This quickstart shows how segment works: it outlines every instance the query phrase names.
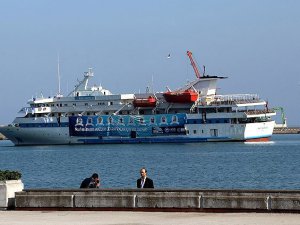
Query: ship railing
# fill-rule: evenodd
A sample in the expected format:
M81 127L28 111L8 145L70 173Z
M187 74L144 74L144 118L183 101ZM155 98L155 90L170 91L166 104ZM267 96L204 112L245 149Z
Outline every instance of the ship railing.
M168 113L170 108L173 106L173 103L169 103L168 107L165 109L165 113Z
M275 113L275 110L269 109L256 109L252 110L239 110L239 112L243 112L247 115L251 115L262 114Z
M125 104L121 106L118 110L113 113L113 115L115 115L119 114L120 111L125 107L131 104L132 103L125 103Z
M35 111L30 107L24 107L20 110L19 110L18 114L21 114L26 116L28 113L32 113L31 114Z
M234 94L230 95L215 95L209 104L212 105L231 105L249 103L255 103L261 101L258 95L256 94Z

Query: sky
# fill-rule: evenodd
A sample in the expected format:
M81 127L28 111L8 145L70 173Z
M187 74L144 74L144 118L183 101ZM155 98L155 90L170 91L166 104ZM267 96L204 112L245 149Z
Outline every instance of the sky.
M29 99L36 96L52 96L58 93L57 64L59 54L62 93L66 95L73 89L77 81L88 68L93 68L95 77L90 83L100 85L116 94L144 92L147 86L153 86L154 91L165 91L167 86L172 90L194 79L195 75L186 54L187 49L191 51L200 68L205 65L207 74L229 77L218 82L218 94L256 94L269 102L269 107L284 107L289 126L300 126L300 10L300 0L212 0L208 1L198 0L153 0L149 1L137 0L112 0L108 1L96 0L0 0L0 117L0 125L10 124L21 108L25 106ZM171 58L167 58L170 53Z

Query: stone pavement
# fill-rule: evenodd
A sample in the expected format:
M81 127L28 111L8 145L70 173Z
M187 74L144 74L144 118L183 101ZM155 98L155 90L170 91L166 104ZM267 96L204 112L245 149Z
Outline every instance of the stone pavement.
M154 224L171 225L229 225L264 225L268 224L273 225L300 225L300 214L259 213L193 213L171 212L150 212L98 211L0 211L0 225L64 225L68 224L77 225L103 225L150 225Z

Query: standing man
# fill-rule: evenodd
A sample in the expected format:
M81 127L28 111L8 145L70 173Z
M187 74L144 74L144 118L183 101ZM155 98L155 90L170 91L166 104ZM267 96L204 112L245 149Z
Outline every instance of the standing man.
M80 188L99 188L100 186L100 181L99 177L97 173L94 173L91 177L87 178L85 178L82 182L80 186Z
M146 168L142 167L144 168L141 168L140 172L141 178L140 177L137 181L137 188L154 188L153 180L147 177L147 172Z

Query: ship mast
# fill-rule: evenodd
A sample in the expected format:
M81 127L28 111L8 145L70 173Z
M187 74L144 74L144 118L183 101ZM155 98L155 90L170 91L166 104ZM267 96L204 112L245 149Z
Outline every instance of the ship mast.
M57 57L58 57L57 69L58 83L58 92L57 96L59 97L63 96L61 94L61 84L60 69L60 64L59 53Z

